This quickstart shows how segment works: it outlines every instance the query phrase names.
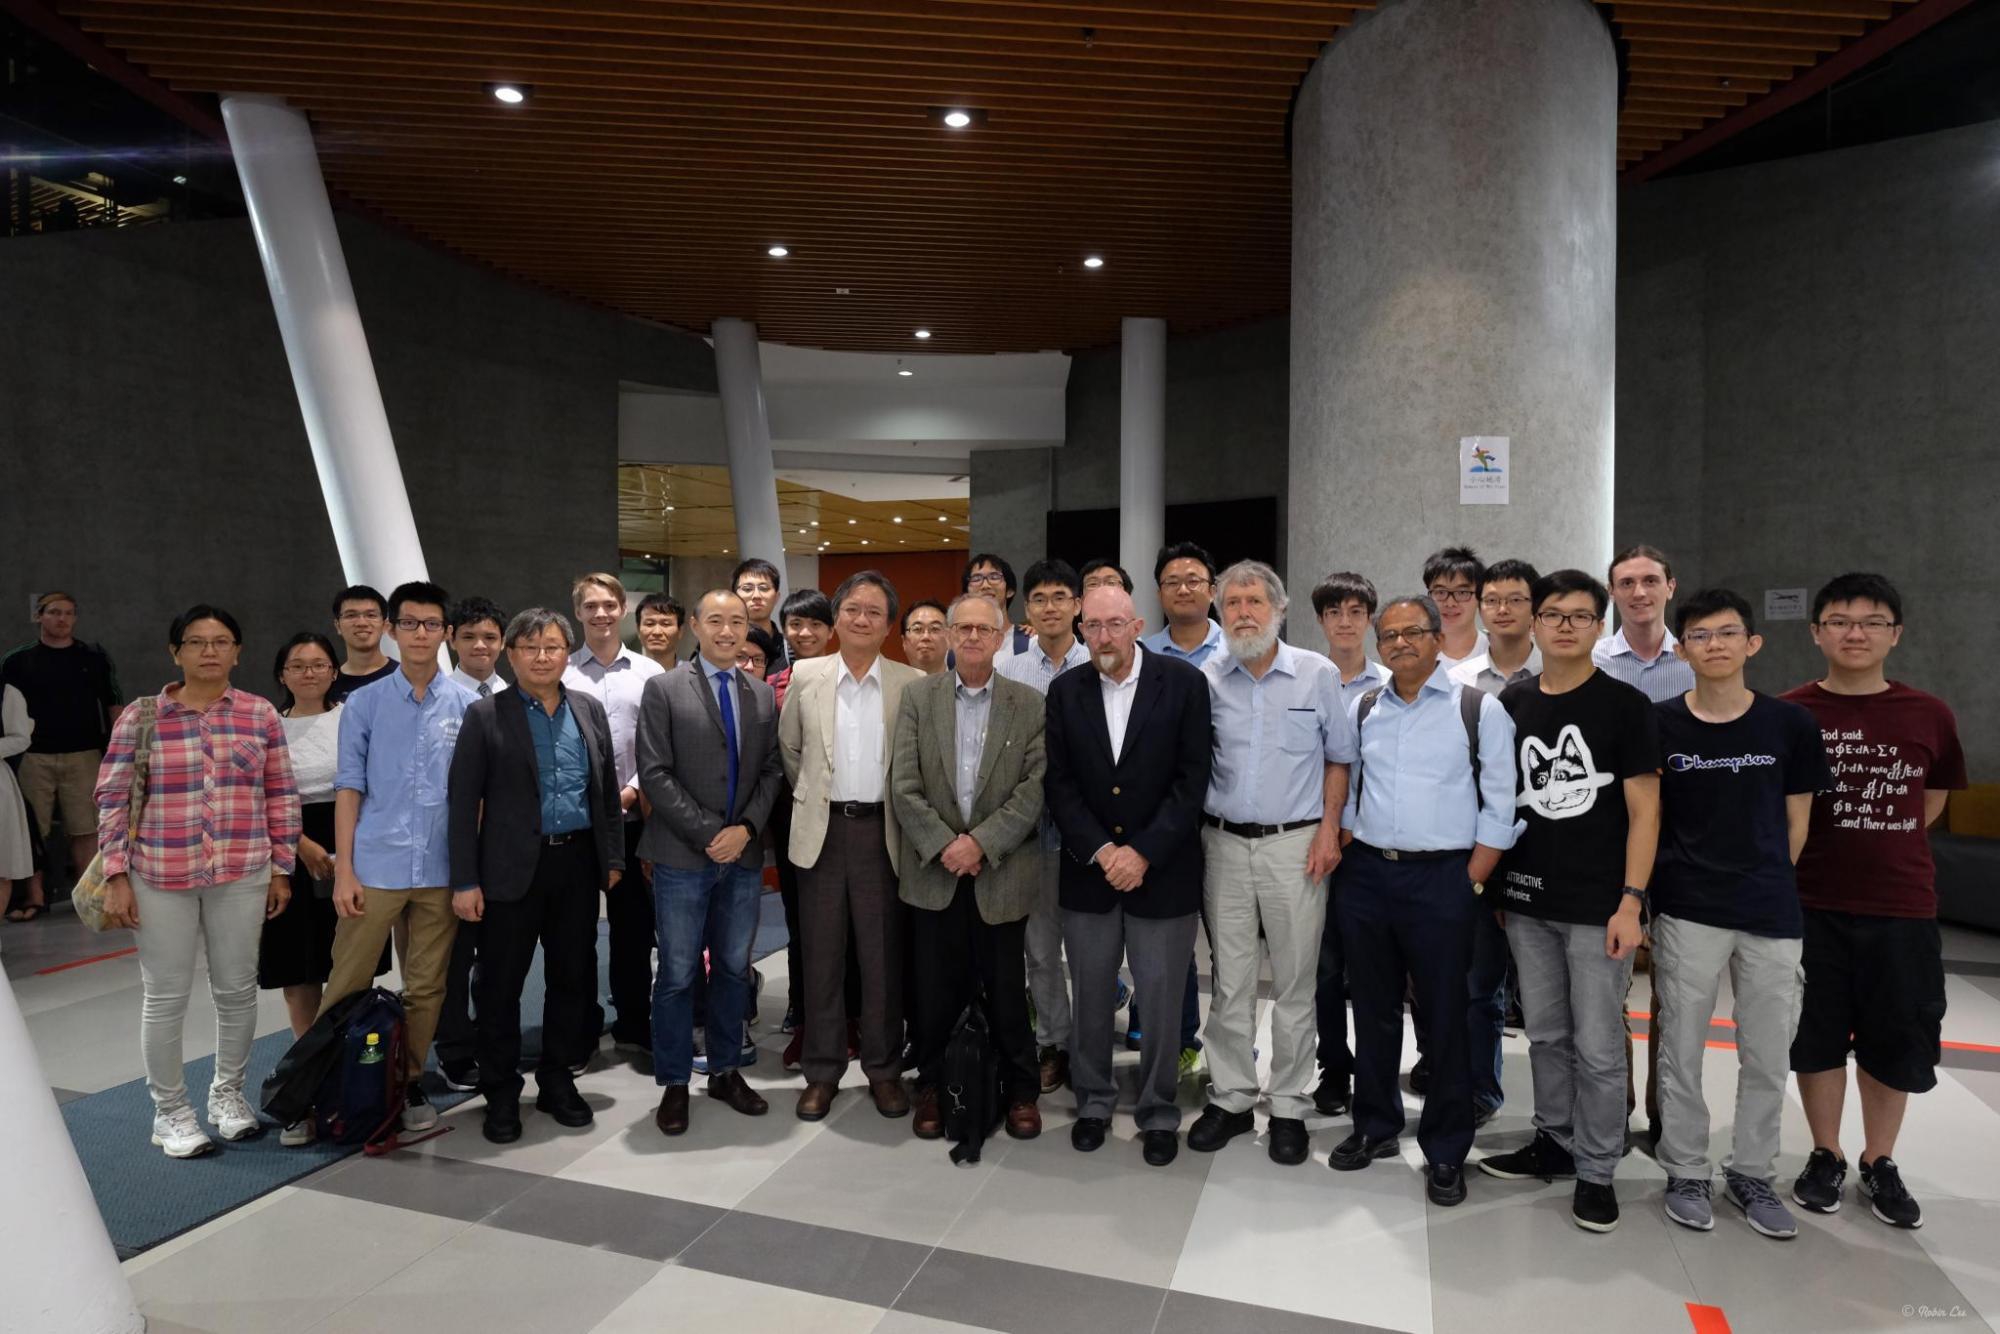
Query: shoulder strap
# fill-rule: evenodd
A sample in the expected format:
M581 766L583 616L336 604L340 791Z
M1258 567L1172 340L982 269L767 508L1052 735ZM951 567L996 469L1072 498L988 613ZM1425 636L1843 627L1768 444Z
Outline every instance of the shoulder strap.
M128 839L136 840L143 813L149 782L151 754L157 723L157 701L155 696L147 696L134 703L138 712L129 800Z
M1475 686L1461 685L1459 700L1460 712L1467 735L1471 770L1475 793L1476 809L1483 810L1483 794L1480 787L1481 767L1479 740L1480 716L1485 693Z
M1355 723L1356 749L1356 759L1352 768L1354 797L1358 807L1362 787L1365 777L1362 767L1360 740L1362 724L1373 709L1382 693L1383 687L1376 686L1363 694L1357 705Z

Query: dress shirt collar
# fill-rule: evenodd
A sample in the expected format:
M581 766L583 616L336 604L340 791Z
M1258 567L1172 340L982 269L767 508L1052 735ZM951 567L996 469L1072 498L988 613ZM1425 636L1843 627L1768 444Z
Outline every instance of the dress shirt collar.
M991 675L984 684L974 687L967 684L961 675L954 671L955 693L957 698L970 702L977 702L987 697L993 686L993 679Z
M1420 688L1420 696L1426 692L1445 694L1453 694L1458 688L1443 663L1439 662ZM1385 677L1380 701L1408 706L1414 702L1407 702L1398 694L1393 675Z
M1191 657L1206 649L1220 649L1223 636L1222 627L1218 621L1210 617L1206 622L1208 628L1201 643L1192 650L1183 650L1173 638L1171 625L1164 625L1155 634L1156 639L1155 650L1182 657Z
M1146 651L1135 643L1133 660L1130 670L1123 681L1116 681L1099 670L1098 674L1101 688L1108 691L1125 691L1135 688L1141 672Z
M703 656L698 656L698 660L705 678L712 684L723 674L729 672L735 672L739 670L734 663L719 666Z
M567 688L558 680L557 687L557 701L555 709L551 711L542 710L539 702L529 690L519 689L512 692L522 700L524 708L538 712L542 712L545 717L553 717L560 713L567 704Z
M844 657L837 657L836 684L851 681L858 687L873 681L879 688L882 681L882 656L878 653L871 663L868 671L859 677L854 676Z
M1042 646L1040 637L1031 638L1029 647L1026 652L1033 662L1047 671L1058 672L1077 662L1079 650L1087 656L1088 651L1079 639L1072 637L1071 646L1063 658L1059 661L1051 657Z
M628 670L632 668L634 656L632 650L621 642L617 653L609 663L598 662L595 653L587 644L574 651L570 657L570 664L580 669L585 669L595 664L598 670L606 672L617 670Z
M495 695L508 688L508 683L497 671L483 681L472 676L461 667L454 667L450 674L450 678L477 696L482 685L488 687L488 695Z
M190 713L217 713L233 709L241 692L229 685L207 710L198 711L181 701L183 683L177 682L164 686L157 698L156 713L162 714L174 711Z
M407 701L417 704L416 687L399 663L396 671L388 678L395 681L400 692ZM425 688L424 700L428 701L436 691L440 684L449 680L448 675L441 671L436 671Z
M1606 652L1610 656L1630 655L1637 661L1637 652L1630 646L1623 624L1610 636L1607 642ZM1663 638L1660 652L1654 662L1662 658L1671 659L1675 657L1674 650L1678 640L1671 630L1663 627Z

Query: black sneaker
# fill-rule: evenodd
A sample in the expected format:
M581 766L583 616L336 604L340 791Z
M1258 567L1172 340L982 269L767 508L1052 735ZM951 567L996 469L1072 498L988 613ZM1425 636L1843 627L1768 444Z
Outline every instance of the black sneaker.
M1350 1081L1327 1074L1310 1095L1316 1111L1323 1116L1335 1117L1347 1114L1351 1106Z
M1577 1226L1586 1230L1602 1233L1612 1231L1619 1221L1619 1208L1613 1185L1578 1180L1573 1193L1572 1217Z
M1478 1166L1486 1174L1504 1180L1538 1179L1548 1181L1575 1178L1576 1172L1573 1156L1544 1131L1537 1130L1529 1145L1509 1153L1485 1157L1479 1160Z
M447 1087L456 1091L471 1091L480 1088L480 1073L475 1061L468 1059L456 1059L441 1063L441 1073Z
M1878 1219L1892 1226L1909 1229L1922 1227L1922 1210L1902 1182L1899 1170L1892 1158L1883 1155L1872 1163L1862 1162L1859 1167L1859 1192L1871 1202L1871 1210Z
M1847 1170L1847 1163L1826 1148L1814 1148L1802 1171L1793 1184L1791 1194L1796 1203L1813 1212L1830 1215L1838 1212L1842 1204L1842 1189Z

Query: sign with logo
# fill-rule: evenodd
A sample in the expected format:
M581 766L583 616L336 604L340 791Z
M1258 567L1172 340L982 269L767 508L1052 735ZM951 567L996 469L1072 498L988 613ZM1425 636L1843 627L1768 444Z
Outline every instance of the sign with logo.
M1808 590L1804 588L1785 588L1781 589L1766 589L1764 597L1764 619L1771 622L1784 621L1805 621L1808 617Z
M1460 503L1464 505L1504 505L1509 503L1510 437L1468 436L1459 440L1458 463Z

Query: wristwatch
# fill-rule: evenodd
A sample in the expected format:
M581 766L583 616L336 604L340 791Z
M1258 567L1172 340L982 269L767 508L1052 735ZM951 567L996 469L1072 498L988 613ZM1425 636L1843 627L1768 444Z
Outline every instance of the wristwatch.
M1484 881L1473 881L1470 885L1475 896L1482 896L1486 887Z
M1622 895L1637 899L1641 908L1642 916L1650 916L1650 898L1647 890L1633 886L1627 885L1622 887Z

